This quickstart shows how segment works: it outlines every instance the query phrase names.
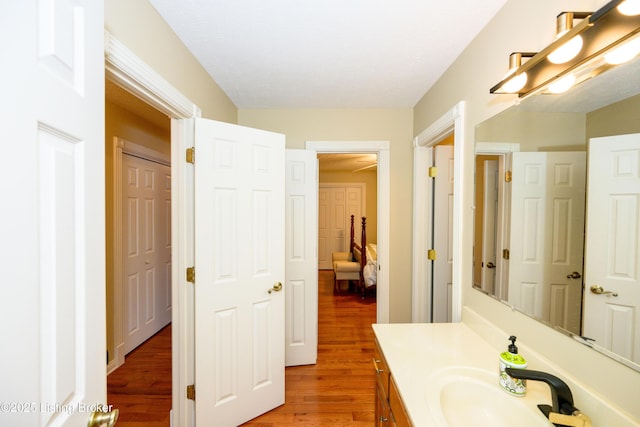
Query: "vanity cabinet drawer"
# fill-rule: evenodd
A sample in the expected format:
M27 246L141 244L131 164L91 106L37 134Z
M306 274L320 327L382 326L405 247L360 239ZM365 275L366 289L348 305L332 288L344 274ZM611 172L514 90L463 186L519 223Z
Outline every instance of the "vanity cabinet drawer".
M390 373L386 361L378 343L376 339L374 350L373 364L376 376L376 380L377 384L381 387L385 397L388 399L389 393L389 389Z

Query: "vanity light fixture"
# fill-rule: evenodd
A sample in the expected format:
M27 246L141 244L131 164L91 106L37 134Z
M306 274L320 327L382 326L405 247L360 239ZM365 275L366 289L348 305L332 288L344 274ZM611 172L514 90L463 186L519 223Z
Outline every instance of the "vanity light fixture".
M572 87L573 87L576 81L576 77L572 74L569 74L564 77L560 79L556 80L552 83L548 85L548 91L553 94L558 94L563 93L567 91Z
M636 35L635 37L608 52L604 54L604 59L606 63L613 65L619 65L628 62L637 56L640 52L640 35Z
M640 0L626 0L621 3L617 7L620 13L629 16L640 15Z
M518 92L527 83L527 72L516 73L516 72L522 64L522 57L529 58L533 57L536 53L514 52L509 57L509 72L505 75L502 89L506 92Z
M557 16L558 35L552 43L541 51L535 54L517 53L510 55L510 72L500 82L490 89L491 94L518 94L521 98L537 93L560 93L619 64L624 60L629 60L640 54L640 0L612 0L595 12L564 12ZM563 58L557 58L558 52L567 51L567 43L575 45L571 54ZM514 83L516 79L520 80L520 87ZM521 58L528 57L524 63ZM617 49L627 49L625 54L622 50Z
M583 37L579 34L577 34L548 54L548 60L555 64L562 64L567 62L574 58L578 55L584 44ZM591 14L587 12L561 12L556 19L556 40L573 28L574 19L583 19L588 18Z

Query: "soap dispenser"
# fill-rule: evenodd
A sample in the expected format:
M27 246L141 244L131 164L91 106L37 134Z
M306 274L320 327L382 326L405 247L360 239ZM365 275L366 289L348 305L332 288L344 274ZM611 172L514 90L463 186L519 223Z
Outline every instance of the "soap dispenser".
M508 350L500 354L499 361L499 384L504 390L515 396L524 396L526 393L526 380L516 379L508 375L505 371L506 367L520 369L525 369L527 364L524 358L518 354L518 349L515 343L516 339L516 336L510 336L509 339L512 343L508 346Z

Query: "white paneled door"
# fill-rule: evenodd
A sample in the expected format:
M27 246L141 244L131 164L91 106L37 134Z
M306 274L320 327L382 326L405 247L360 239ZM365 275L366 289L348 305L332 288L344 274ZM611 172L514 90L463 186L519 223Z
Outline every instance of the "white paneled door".
M124 344L126 354L148 339L171 321L171 195L170 168L165 165L130 155L124 154L122 167L123 199L122 203L123 245L124 322L125 326Z
M1 353L0 426L86 426L94 410L106 409L105 273L104 90L103 1L61 0L3 2L0 18L0 36L5 42L2 49L3 73L0 83L3 148L0 184L3 197L0 255L3 285L0 334L5 344Z
M317 165L316 152L309 150L297 150L287 149L286 154L286 242L285 246L286 258L286 297L285 360L287 366L315 364L317 359L318 321L318 262L317 251L318 231L317 225L318 205Z
M236 426L284 403L285 301L287 290L285 284L285 140L283 135L202 119L195 119L195 320L196 424L206 426Z
M438 172L434 182L433 199L433 247L436 252L436 258L433 264L433 280L432 284L433 292L433 323L452 322L452 284L453 242L453 196L454 182L453 155L454 151L452 145L439 145L434 148L434 161Z
M482 252L480 285L482 290L490 294L494 294L495 290L497 258L497 239L498 211L499 207L498 202L498 160L484 160L483 198L482 231Z
M584 152L513 152L509 276L509 302L526 313L578 334L580 327L580 310L582 294L582 278L585 179L586 156Z
M640 299L640 134L631 134L590 139L589 147L588 192L585 260L584 321L584 336L594 339L595 343L627 359L640 363L640 319L638 303Z

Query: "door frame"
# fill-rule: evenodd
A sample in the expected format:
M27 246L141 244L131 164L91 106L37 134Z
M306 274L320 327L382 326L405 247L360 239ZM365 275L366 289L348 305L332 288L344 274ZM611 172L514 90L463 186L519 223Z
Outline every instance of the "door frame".
M496 251L497 255L496 259L497 271L496 280L494 286L494 294L501 300L508 300L508 289L509 261L502 256L502 251L509 246L510 230L507 229L506 224L510 220L511 210L511 189L510 185L506 185L502 179L499 180L498 222L496 236ZM499 174L501 178L506 171L511 171L511 153L520 152L520 143L498 142L476 142L475 146L474 159L478 155L494 155L499 158Z
M462 264L463 254L462 228L464 221L464 211L462 207L463 183L468 180L464 176L473 172L465 171L462 164L466 142L465 125L465 101L460 101L423 131L414 138L413 195L413 242L412 257L413 261L412 288L412 322L431 322L431 293L430 272L425 262L433 231L431 225L432 202L430 197L424 197L432 193L425 178L428 174L428 149L436 145L450 135L454 134L454 166L453 227L452 322L460 322L462 315L462 280L464 268Z
M194 301L193 284L186 281L185 269L193 264L193 170L184 160L187 140L193 142L193 129L184 127L181 119L201 117L202 113L200 108L186 97L106 30L105 33L105 77L165 114L171 118L172 210L172 323L172 402L171 419L173 425L194 425L195 417L194 401L186 399L186 386L194 383L195 378L194 339L193 334L194 326L192 317Z
M123 184L122 173L123 155L130 155L171 167L170 156L160 152L126 140L115 136L112 141L113 165L113 212L114 224L112 237L113 241L113 303L114 315L113 320L114 342L114 358L107 366L107 375L125 363L124 338L125 334L124 315L124 295L122 275L124 266L122 258L123 248L123 230L122 207Z
M390 141L341 141L329 140L327 141L306 141L304 149L315 151L316 155L320 153L375 153L378 157L378 186L377 215L378 221L377 234L378 238L377 246L378 250L377 255L378 268L376 292L377 292L377 323L389 323L389 266L390 240L389 227L380 227L381 224L390 225Z

